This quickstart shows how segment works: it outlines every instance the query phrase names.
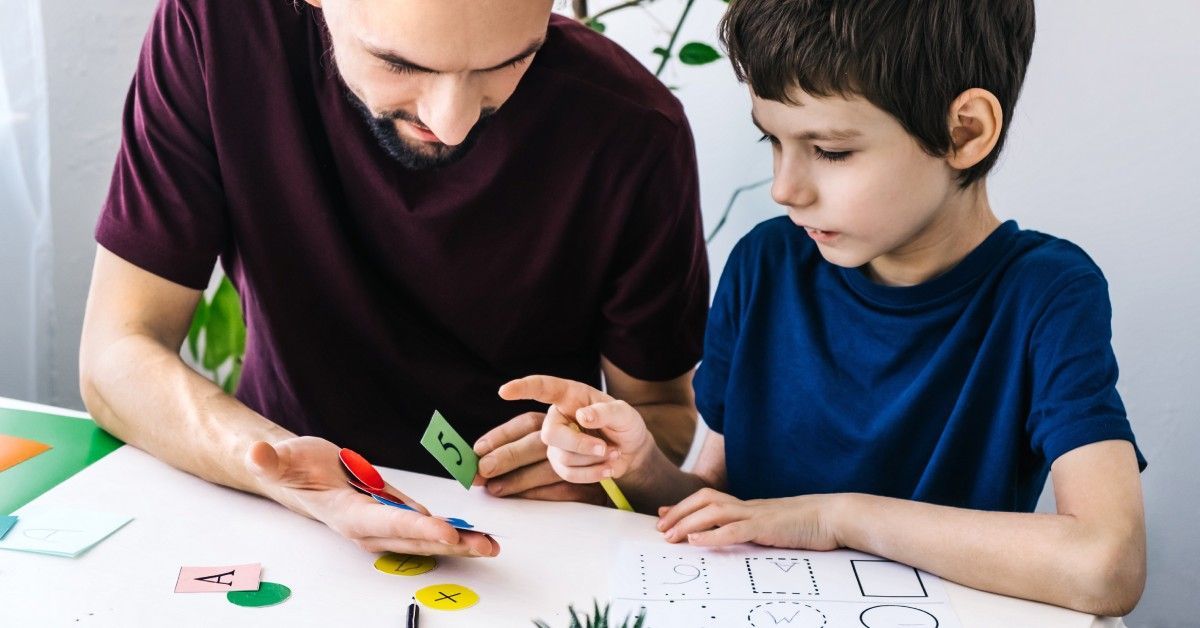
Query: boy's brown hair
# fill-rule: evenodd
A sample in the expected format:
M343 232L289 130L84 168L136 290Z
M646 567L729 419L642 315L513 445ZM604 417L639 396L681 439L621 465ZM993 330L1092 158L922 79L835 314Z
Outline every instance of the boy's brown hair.
M986 158L957 176L963 188L987 175L999 156L1030 59L1035 30L1034 0L732 0L720 26L720 34L737 74L761 98L794 104L787 91L795 86L816 97L859 95L896 118L929 155L946 156L952 147L947 115L954 99L969 88L983 88L995 95L1002 107L1003 125L996 147Z

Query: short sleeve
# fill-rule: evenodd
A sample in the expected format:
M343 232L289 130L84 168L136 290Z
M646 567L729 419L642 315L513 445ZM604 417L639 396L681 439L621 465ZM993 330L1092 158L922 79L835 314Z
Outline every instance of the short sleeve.
M95 232L97 243L120 257L152 273L179 284L198 289L206 287L218 255L224 250L227 238L227 218L207 106L202 41L197 24L182 0L162 0L143 44L136 73L124 108L121 142L110 186Z
M721 277L709 314L705 335L702 360L693 382L697 409L709 428L718 433L723 433L725 407L733 352L737 340L741 308L739 298L739 276L741 272L745 239L732 251Z
M1030 347L1033 395L1027 429L1032 448L1049 463L1073 449L1104 440L1126 440L1134 445L1140 469L1145 469L1146 462L1137 445L1121 399L1116 388L1118 368L1111 344L1111 309L1106 282L1096 270L1063 282L1050 299L1032 331Z
M660 157L649 169L637 196L629 224L623 229L610 289L602 307L604 326L601 338L601 353L624 371L637 378L652 381L664 381L678 377L693 368L700 356L708 303L708 264L700 211L698 177L694 145L689 127L682 123Z

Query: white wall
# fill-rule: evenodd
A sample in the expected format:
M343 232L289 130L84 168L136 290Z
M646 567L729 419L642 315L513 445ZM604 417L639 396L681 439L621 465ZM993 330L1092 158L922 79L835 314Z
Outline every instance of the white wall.
M1200 99L1200 4L1192 0L1159 0L1139 7L1117 0L1040 0L1034 58L1003 161L991 180L992 200L1000 216L1070 239L1087 249L1109 276L1114 307L1114 345L1123 370L1120 387L1141 445L1152 465L1143 476L1150 531L1150 581L1141 606L1127 621L1132 628L1196 625L1200 572L1193 562L1200 557L1200 458L1193 451L1200 443L1200 328L1191 319L1200 308L1200 248L1193 243L1200 226L1197 147L1200 143L1200 120L1193 110ZM116 146L121 106L154 0L96 0L82 4L48 0L44 10L50 87L56 300L51 366L39 374L38 401L81 408L77 393L78 338L94 246L90 233L106 189ZM698 68L672 66L665 81L679 87L698 140L706 220L711 227L733 188L770 175L770 156L748 121L747 97L724 62ZM608 20L608 33L651 64L650 48L666 41L646 15L668 26L677 16L683 0L658 0L647 15L636 9ZM715 279L734 241L754 224L778 213L764 188L742 197L729 224L710 249ZM683 39L715 40L713 29L724 2L698 0Z
M91 0L87 2L43 1L50 113L51 175L51 203L54 225L53 239L54 261L53 290L57 300L57 311L48 323L52 360L37 379L38 401L82 409L78 391L78 344L95 246L92 231L107 189L116 154L122 107L137 60L137 54L156 4L155 0Z

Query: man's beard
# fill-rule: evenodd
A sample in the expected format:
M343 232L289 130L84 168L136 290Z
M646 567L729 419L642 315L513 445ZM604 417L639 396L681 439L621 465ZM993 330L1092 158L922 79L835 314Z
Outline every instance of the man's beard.
M387 154L406 168L414 170L422 170L442 167L457 162L467 154L487 125L489 116L495 113L496 108L486 108L481 111L480 118L461 143L455 146L451 146L438 142L426 142L407 139L400 135L394 120L401 120L428 128L414 115L402 110L389 113L382 117L375 117L366 104L347 88L345 92L349 101L362 115L374 137Z

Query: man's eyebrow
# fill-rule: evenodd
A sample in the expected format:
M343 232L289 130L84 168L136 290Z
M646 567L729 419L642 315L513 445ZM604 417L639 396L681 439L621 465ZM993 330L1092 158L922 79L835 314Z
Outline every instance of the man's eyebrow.
M361 42L367 51L374 56L392 65L402 67L417 72L435 74L443 73L442 71L426 67L406 59L401 55L393 51L377 48L365 42ZM532 42L517 54L498 64L485 68L471 71L478 72L488 72L498 70L522 60L538 52L545 45L545 39L543 38Z
M853 139L863 135L860 131L853 129L827 129L825 130L811 130L787 136L791 139L803 141L837 141ZM752 112L751 120L755 127L764 133L770 135L770 133L764 129Z

